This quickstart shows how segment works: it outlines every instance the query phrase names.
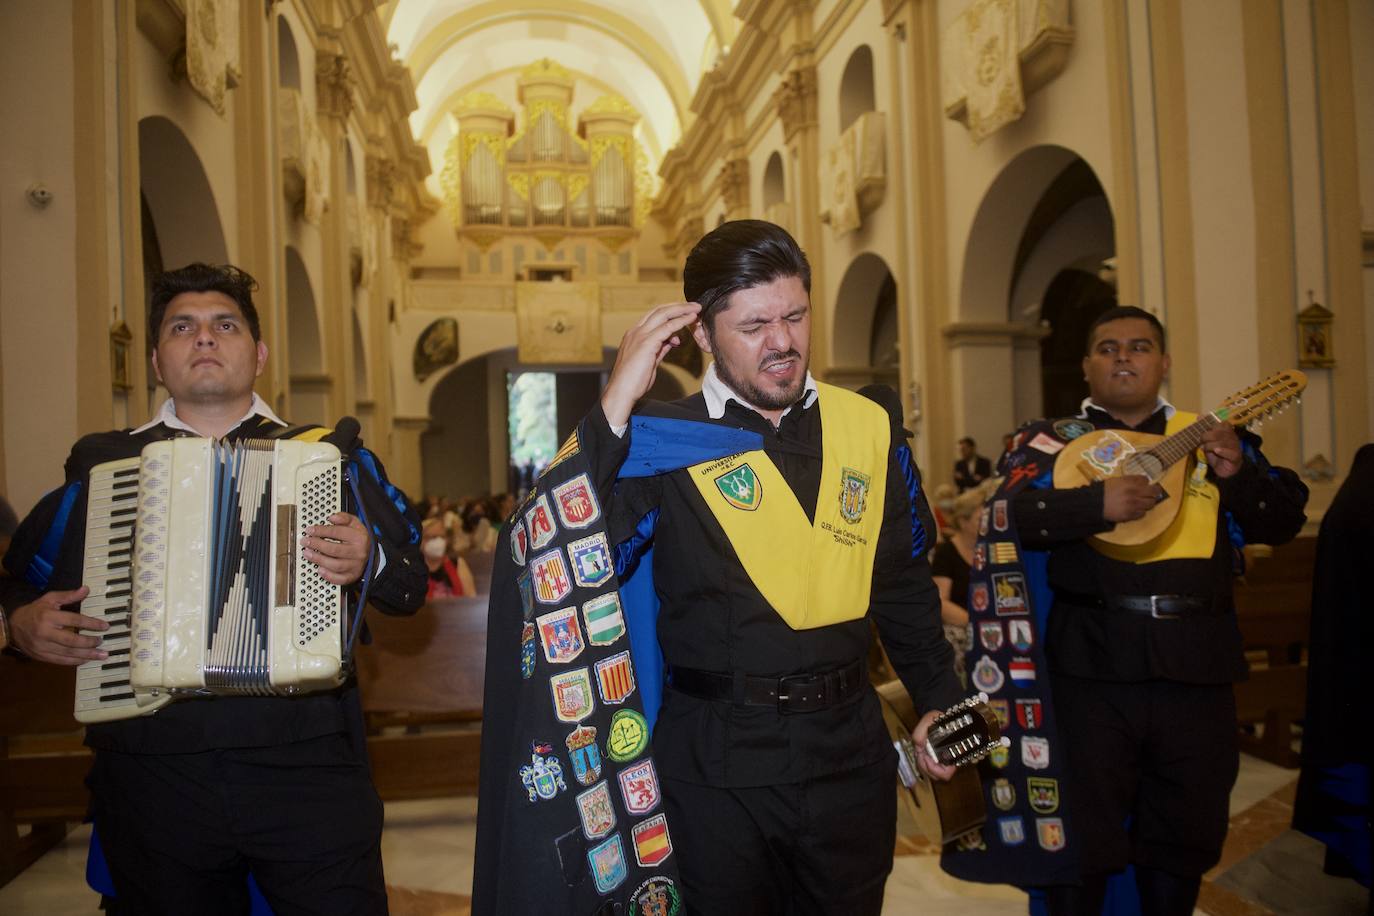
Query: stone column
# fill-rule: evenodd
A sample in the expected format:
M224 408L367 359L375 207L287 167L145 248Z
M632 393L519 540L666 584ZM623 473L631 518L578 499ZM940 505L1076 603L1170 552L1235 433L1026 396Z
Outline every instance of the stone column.
M790 162L788 170L794 188L790 197L796 204L793 232L799 243L808 254L812 270L813 308L820 312L812 320L811 371L822 378L829 364L828 343L824 338L825 321L821 317L833 309L834 303L815 301L815 291L825 290L822 233L819 216L821 163L817 111L817 75L815 65L807 63L789 70L774 94L773 101L782 124Z
M337 44L337 37L321 29L321 46L316 53L316 94L319 125L329 147L328 206L321 223L323 274L319 299L324 370L330 381L326 398L327 424L353 412L356 396L353 390L352 348L347 344L352 325L351 304L351 282L346 214L343 203L347 198L346 157L344 153L347 121L353 106L353 80L347 58L330 47Z

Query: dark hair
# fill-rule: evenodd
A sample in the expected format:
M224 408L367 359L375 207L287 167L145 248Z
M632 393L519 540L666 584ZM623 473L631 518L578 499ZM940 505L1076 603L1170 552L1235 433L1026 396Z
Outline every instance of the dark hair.
M765 285L781 278L798 277L809 295L811 276L810 266L805 254L786 230L770 222L747 219L725 222L700 239L686 258L683 273L684 298L701 305L700 318L710 330L715 314L727 307L730 295L738 291Z
M976 444L975 440L971 437L965 436L958 440L958 444L967 444L971 448L976 448Z
M1091 355L1096 329L1102 325L1109 322L1124 319L1139 319L1147 321L1153 328L1158 338L1161 353L1167 352L1165 329L1157 317L1151 313L1138 307L1126 305L1113 307L1108 309L1096 318L1089 328L1085 344L1085 355Z
M149 344L155 350L168 304L178 295L191 292L220 292L235 301L246 321L254 341L261 341L259 317L252 300L252 292L259 287L254 278L246 272L232 265L212 265L195 262L178 269L161 273L153 279L148 321Z

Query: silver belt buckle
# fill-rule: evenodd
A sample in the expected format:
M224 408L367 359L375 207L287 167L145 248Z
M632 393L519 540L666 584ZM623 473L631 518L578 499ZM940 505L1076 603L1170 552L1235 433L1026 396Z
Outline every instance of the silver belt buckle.
M1180 596L1174 595L1150 595L1150 616L1155 619L1166 620L1176 619L1183 615L1177 611L1164 611L1159 608L1159 599L1175 599Z

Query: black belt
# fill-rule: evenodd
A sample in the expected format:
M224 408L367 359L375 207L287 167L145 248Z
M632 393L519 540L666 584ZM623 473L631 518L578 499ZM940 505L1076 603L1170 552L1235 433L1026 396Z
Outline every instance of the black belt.
M1120 611L1163 619L1174 619L1190 616L1222 615L1231 608L1231 599L1225 596L1157 595L1114 595L1102 596L1071 592L1056 589L1055 593L1058 600L1080 607Z
M821 673L796 674L778 678L769 678L746 675L731 675L674 666L670 668L670 685L676 690L702 699L731 702L740 705L775 707L781 713L808 712L830 707L859 692L867 681L863 661L856 661L843 668Z

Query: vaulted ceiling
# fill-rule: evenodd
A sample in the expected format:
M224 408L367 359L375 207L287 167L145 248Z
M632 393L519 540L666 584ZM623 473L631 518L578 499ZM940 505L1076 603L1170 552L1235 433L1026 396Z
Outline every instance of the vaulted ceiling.
M416 139L428 149L435 176L442 170L444 151L457 126L449 115L458 100L472 91L492 92L518 111L514 82L521 69L541 58L550 58L574 73L578 83L572 106L574 116L601 95L613 92L628 101L642 116L635 133L648 158L649 170L655 174L663 155L678 140L692 116L688 107L703 73L710 69L735 38L740 23L733 16L734 0L390 0L377 7L389 41L413 75L419 107L410 117Z

